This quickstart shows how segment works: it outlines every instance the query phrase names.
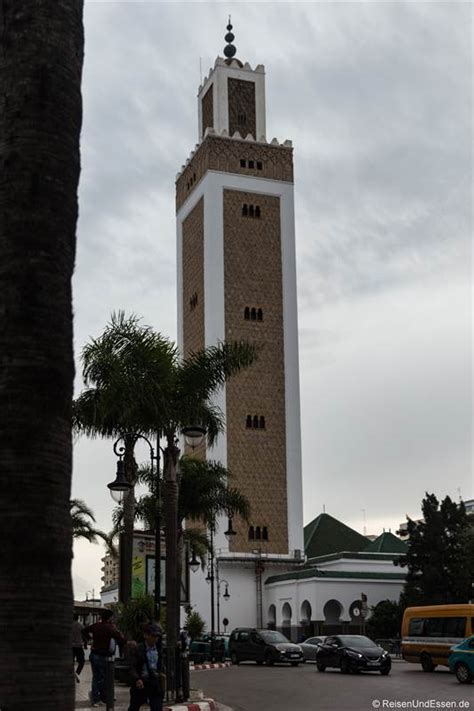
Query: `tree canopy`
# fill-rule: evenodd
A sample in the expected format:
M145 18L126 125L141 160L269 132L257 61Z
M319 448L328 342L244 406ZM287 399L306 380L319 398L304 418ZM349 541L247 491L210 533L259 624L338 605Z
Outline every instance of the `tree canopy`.
M408 536L408 553L399 559L398 565L407 566L408 570L402 600L405 605L450 604L467 602L471 595L471 585L474 573L472 559L470 555L468 542L472 533L472 523L467 515L463 502L454 503L448 495L440 503L435 495L427 493L422 502L423 520L415 521L408 518L407 532Z

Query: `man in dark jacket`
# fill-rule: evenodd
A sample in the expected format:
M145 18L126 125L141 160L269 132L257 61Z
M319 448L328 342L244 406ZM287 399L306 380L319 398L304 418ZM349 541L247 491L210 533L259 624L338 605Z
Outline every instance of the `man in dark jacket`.
M162 704L163 694L161 690L160 679L161 660L159 658L157 643L158 639L161 634L161 628L155 623L151 622L144 626L144 636L145 642L137 644L130 654L130 678L131 682L129 711L138 711L143 704L149 703L151 711L162 711Z
M107 656L115 653L115 643L122 645L126 641L119 631L112 622L113 612L110 610L105 610L101 612L100 621L89 626L84 629L85 635L92 635L92 645L89 659L90 659L92 671L92 688L89 696L92 707L99 706L101 701L105 702L105 694L104 690L106 663Z

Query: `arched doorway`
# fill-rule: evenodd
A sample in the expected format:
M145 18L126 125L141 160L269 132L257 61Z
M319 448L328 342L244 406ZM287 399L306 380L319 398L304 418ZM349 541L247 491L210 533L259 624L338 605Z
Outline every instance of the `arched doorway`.
M341 620L342 610L342 605L337 599L330 599L325 603L323 610L324 617L323 632L325 635L334 634L338 634L342 632L342 624Z
M275 630L276 628L276 606L273 604L271 604L268 609L267 618L267 628L270 629Z
M291 630L292 610L290 605L288 602L284 602L282 609L282 633L289 639L291 639Z
M313 624L311 621L312 613L312 609L310 604L308 600L304 600L301 606L300 613L300 628L299 630L298 641L302 641L308 637L313 636Z

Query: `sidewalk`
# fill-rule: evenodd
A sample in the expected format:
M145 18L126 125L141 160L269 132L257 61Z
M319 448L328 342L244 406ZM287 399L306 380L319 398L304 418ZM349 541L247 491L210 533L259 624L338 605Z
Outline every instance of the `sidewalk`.
M76 683L76 692L75 709L90 709L90 704L88 694L91 688L91 672L90 665L87 661L80 677L80 683ZM203 711L217 711L218 705L212 700L198 699L198 693L195 689L191 701L180 704L170 705L164 704L163 711ZM115 689L115 711L128 711L130 694L129 687L120 684L116 684ZM142 706L143 711L150 708L147 706ZM105 711L105 705L100 707Z

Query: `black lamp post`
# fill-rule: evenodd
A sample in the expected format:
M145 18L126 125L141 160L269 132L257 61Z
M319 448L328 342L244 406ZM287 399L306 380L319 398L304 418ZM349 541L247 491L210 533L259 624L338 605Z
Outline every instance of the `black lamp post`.
M159 440L159 433L157 437L157 454L147 437L141 434L135 434L131 435L127 433L118 438L113 446L114 452L119 458L117 465L117 472L115 481L107 485L110 491L112 497L116 502L121 503L125 494L132 488L132 484L126 479L125 468L125 464L123 458L125 451L124 443L126 438L133 437L134 441L141 439L147 443L150 451L150 461L151 473L153 474L154 461L156 464L155 478L156 496L155 541L155 585L154 594L156 618L159 624L160 619L161 597L161 494L160 479L159 456L160 451ZM131 571L126 571L126 575L131 575ZM158 642L161 646L161 635Z
M224 583L225 587L224 592L222 595L223 599L227 602L230 598L229 587L229 582L226 580L219 577L218 567L216 564L217 593L217 634L220 634L220 609L221 587Z

